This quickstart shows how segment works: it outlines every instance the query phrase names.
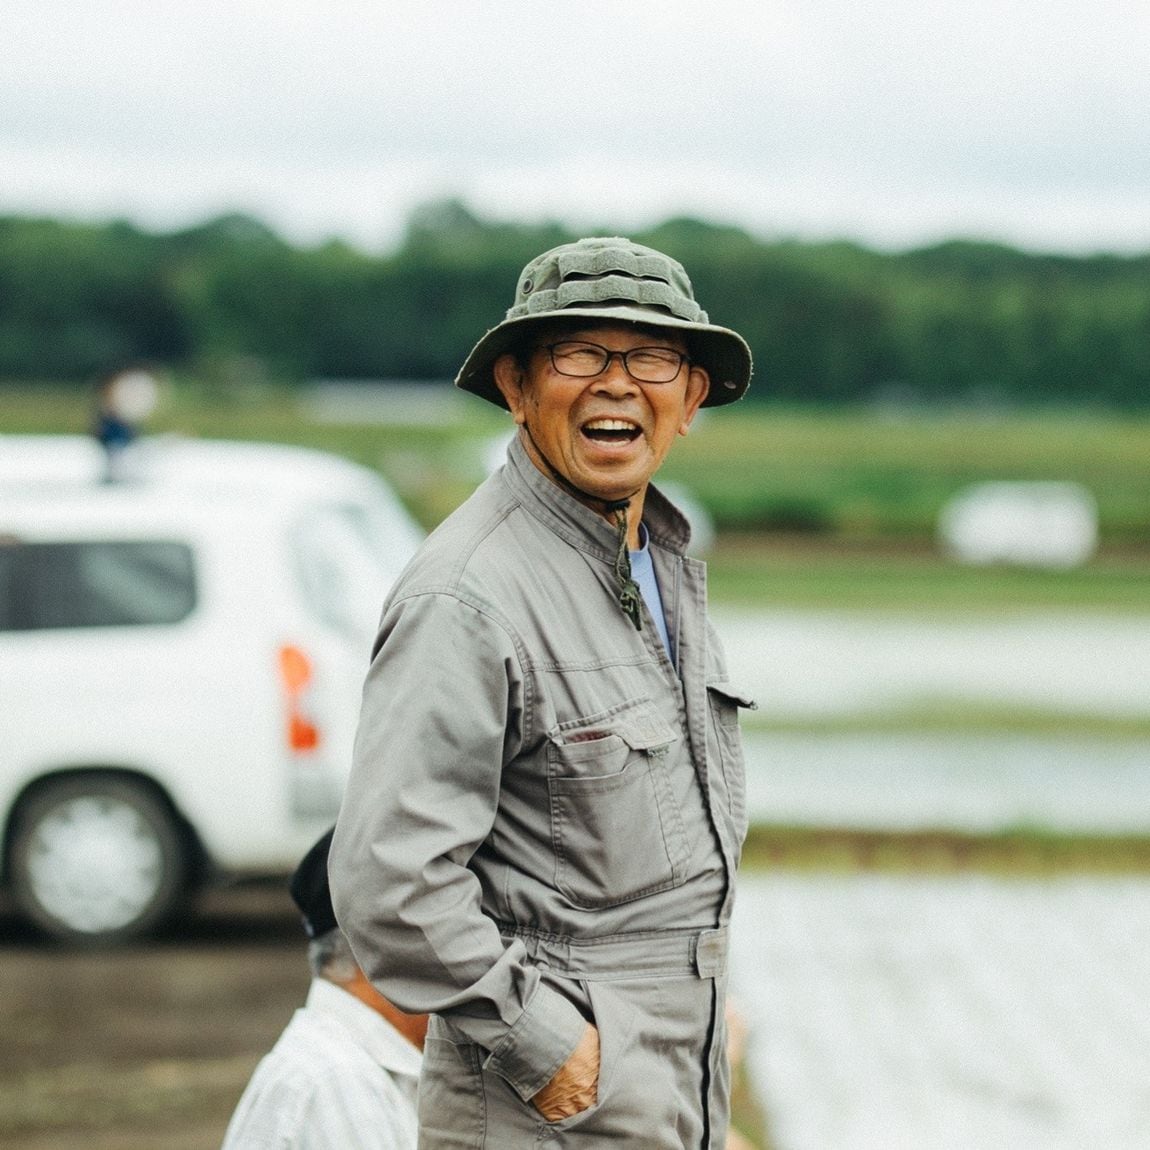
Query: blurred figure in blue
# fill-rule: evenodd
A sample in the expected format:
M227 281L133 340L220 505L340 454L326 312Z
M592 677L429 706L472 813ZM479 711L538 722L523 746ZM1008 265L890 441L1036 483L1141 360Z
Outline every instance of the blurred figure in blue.
M428 1016L403 1014L375 990L356 963L332 910L327 877L327 859L332 834L329 830L305 856L292 879L290 890L302 913L313 979L305 1005L296 1013L270 1053L260 1063L243 1094L227 1130L222 1150L413 1150L417 1142L416 1093Z
M125 452L138 437L140 424L154 411L159 395L159 383L152 372L142 368L128 368L109 373L102 378L98 386L97 406L92 432L105 451L104 482L115 482L124 478Z

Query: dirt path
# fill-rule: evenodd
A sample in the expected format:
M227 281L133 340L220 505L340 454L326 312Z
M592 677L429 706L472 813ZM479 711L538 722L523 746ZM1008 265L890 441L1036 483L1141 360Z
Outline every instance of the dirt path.
M9 916L0 916L0 1148L36 1150L218 1150L228 1118L256 1062L266 1052L306 993L308 976L303 935L287 894L278 888L252 888L212 894L194 920L160 940L124 950L89 954L62 951L40 941Z
M194 921L158 940L120 951L89 954L63 951L43 943L8 915L0 914L0 1150L218 1150L230 1115L259 1058L269 1049L306 993L308 978L304 940L295 909L282 888L257 888L211 894ZM736 1111L748 1130L759 1128L758 1104L742 1072L736 1076Z

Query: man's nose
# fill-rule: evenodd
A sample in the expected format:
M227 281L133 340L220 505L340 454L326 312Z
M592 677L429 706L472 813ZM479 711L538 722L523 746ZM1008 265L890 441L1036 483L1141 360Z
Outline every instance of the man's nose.
M595 386L614 389L635 389L638 385L626 368L623 351L610 351L605 365L599 375L595 377Z

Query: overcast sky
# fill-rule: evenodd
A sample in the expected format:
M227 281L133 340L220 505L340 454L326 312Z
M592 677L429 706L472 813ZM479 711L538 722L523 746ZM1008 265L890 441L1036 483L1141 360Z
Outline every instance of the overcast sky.
M1150 252L1150 1L1140 0L895 0L869 5L850 0L590 0L561 4L524 0L7 0L0 5L0 213L131 218L148 227L169 228L235 210L251 212L299 242L339 235L374 250L396 243L410 208L429 199L458 195L481 215L623 231L682 213L738 224L763 237L850 238L891 249L957 236L992 238L1037 250Z

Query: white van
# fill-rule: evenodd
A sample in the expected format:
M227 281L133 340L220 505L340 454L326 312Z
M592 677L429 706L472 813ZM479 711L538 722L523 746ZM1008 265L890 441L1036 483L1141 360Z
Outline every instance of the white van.
M56 938L103 944L144 933L172 915L198 887L215 878L287 872L335 816L350 758L362 682L383 597L422 535L379 475L331 454L280 445L159 439L134 444L108 483L100 445L81 437L0 436L0 842L3 882L25 914Z

